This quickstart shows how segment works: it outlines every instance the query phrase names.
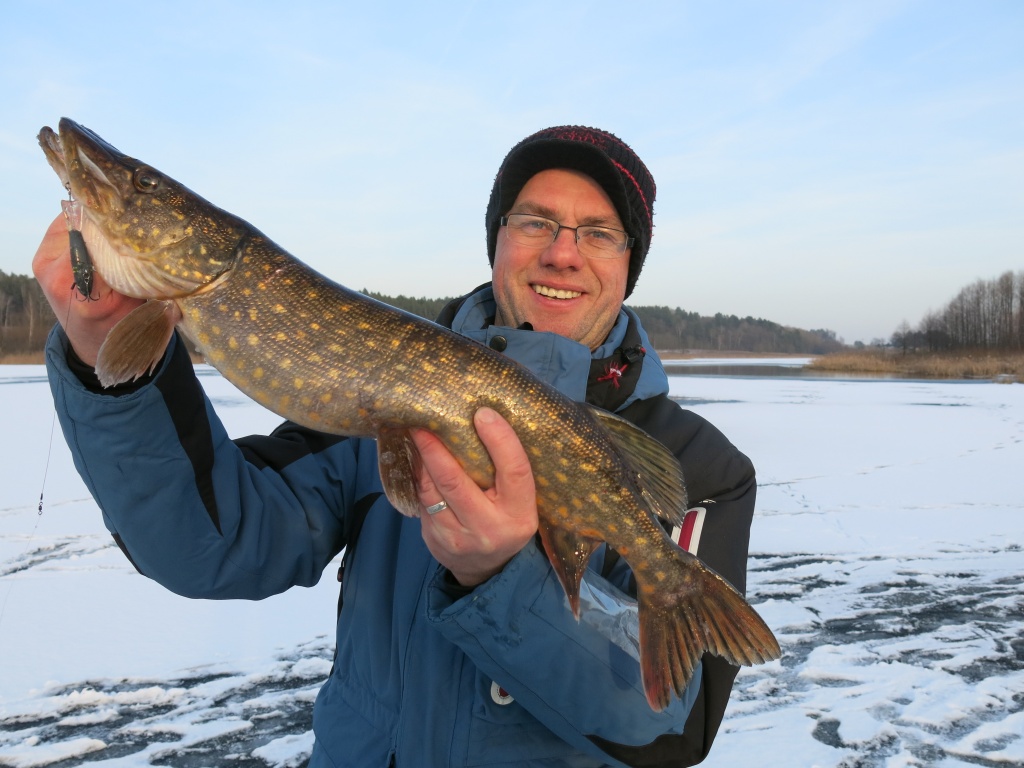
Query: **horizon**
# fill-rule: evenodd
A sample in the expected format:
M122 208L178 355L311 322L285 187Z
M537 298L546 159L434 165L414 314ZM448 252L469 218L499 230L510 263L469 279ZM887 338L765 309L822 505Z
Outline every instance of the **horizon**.
M6 4L0 42L5 111L0 127L0 168L10 181L0 189L0 270L29 275L32 255L63 194L34 137L64 114L249 222L314 269L347 286L392 295L460 295L489 278L482 216L495 172L511 145L544 126L572 123L596 126L617 134L635 149L656 178L655 231L646 265L628 304L765 319L792 328L831 330L847 344L889 338L903 321L913 326L970 284L1024 268L1024 4L1005 0L969 5L948 1L758 4L650 3L628 12L606 0L495 8L472 2L436 8L357 7L324 2L177 4L174 13L118 0L72 16L23 0ZM455 234L431 237L438 216L452 222Z

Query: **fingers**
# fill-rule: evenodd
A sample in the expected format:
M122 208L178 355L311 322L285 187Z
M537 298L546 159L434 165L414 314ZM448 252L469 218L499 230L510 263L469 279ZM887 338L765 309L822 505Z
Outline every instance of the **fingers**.
M413 430L412 437L421 459L417 483L419 499L424 511L420 518L424 541L436 559L445 566L462 585L471 586L481 583L495 574L534 537L538 525L533 477L527 456L514 430L500 415L489 409L480 409L474 420L479 435L495 466L494 486L482 491L443 443L431 433ZM436 509L442 501L446 506Z
M489 408L481 408L475 414L474 423L478 433L496 468L495 487L498 496L514 496L525 494L532 498L534 494L534 482L532 469L528 457L511 425L495 411Z

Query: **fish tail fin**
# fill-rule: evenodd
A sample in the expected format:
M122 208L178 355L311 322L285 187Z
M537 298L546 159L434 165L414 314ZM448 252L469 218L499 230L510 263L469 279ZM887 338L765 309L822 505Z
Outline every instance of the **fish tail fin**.
M688 556L688 570L691 577L680 582L680 588L676 590L638 583L639 634L642 680L648 702L653 710L661 711L669 704L672 694L682 697L704 652L719 656L734 665L747 666L777 659L782 655L778 642L763 620L738 591L720 576L692 556Z

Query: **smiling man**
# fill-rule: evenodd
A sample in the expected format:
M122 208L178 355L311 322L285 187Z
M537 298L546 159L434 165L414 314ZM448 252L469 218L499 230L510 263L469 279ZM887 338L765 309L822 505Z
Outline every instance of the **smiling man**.
M196 377L183 340L173 337L155 373L129 385L102 390L92 369L101 342L113 324L139 302L114 293L97 275L93 302L74 297L66 225L58 216L37 252L32 268L62 324L50 336L46 359L57 410L74 458L119 546L142 573L186 597L261 599L294 586L315 584L334 558L345 551L335 662L314 706L312 766L684 766L706 756L722 719L736 670L717 658L704 657L688 688L662 711L653 711L644 694L636 651L635 583L624 559L601 547L590 560L580 622L575 621L538 538L533 470L515 432L493 411L481 408L474 423L495 465L495 487L480 490L436 437L423 431L412 435L421 459L418 519L397 514L383 493L375 441L326 435L287 422L272 433L231 441ZM624 307L644 264L653 231L654 180L635 152L611 133L578 125L543 130L514 146L499 169L484 217L493 281L447 306L437 321L508 355L569 396L615 412L662 441L680 462L692 501L678 541L742 591L756 484L752 464L716 428L668 398L667 376L634 312Z

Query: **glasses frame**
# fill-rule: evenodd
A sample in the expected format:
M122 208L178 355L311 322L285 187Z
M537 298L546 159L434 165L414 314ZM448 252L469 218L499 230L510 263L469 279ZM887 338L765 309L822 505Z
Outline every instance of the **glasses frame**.
M580 254L593 258L601 258L610 259L619 257L632 247L635 242L635 238L629 235L626 231L610 227L593 225L582 225L575 227L570 227L562 224L556 220L537 214L522 212L518 213L511 213L500 217L500 226L505 227L507 237L517 244L538 247L548 247L556 241L559 233L564 229L572 232L578 251L580 247L580 229L586 230L591 229L620 233L626 236L623 246L617 251L613 251L592 253L585 253L580 250ZM521 216L553 223L555 227L551 241L545 244L522 242L513 238L509 230L509 219L513 216Z

